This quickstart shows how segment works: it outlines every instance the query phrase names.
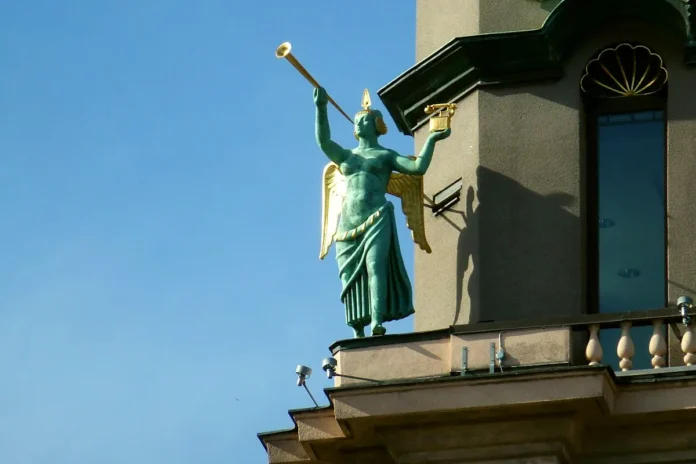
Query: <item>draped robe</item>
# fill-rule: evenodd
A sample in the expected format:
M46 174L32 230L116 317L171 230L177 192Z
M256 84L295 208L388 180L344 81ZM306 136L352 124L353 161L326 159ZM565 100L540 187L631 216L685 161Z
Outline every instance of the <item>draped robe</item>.
M382 285L382 291L387 293L383 298L384 308L376 308L381 314L380 321L387 322L404 318L414 313L411 284L400 251L393 204L387 200L380 208L369 216L364 223L350 230L339 233L336 239L336 257L339 267L339 273L343 287L341 299L345 306L347 324L356 330L370 324L372 312L376 309L371 307L369 274L366 261L369 251L375 247L387 247L386 281Z

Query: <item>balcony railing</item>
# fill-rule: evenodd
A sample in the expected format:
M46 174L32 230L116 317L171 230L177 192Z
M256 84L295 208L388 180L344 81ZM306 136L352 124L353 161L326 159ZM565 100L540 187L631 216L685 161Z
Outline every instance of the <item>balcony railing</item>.
M529 319L479 323L454 326L441 330L342 340L335 343L330 347L336 365L335 386L425 378L434 378L454 376L475 376L533 369L552 370L554 366L605 365L612 367L618 377L683 375L684 370L691 371L696 362L696 338L691 320L696 321L696 309L688 300L680 306L650 310L619 313L591 314L533 320Z
M696 365L696 337L692 323L692 318L696 323L696 312L690 299L682 297L678 306L651 310L633 311L618 313L590 314L579 316L548 319L536 321L513 321L468 325L453 327L453 332L459 334L550 328L555 327L569 327L574 334L586 333L588 337L584 353L587 363L593 366L612 363L607 362L608 354L604 352L607 346L601 342L602 333L607 329L620 329L621 333L617 344L614 348L619 360L620 371L625 372L634 369L633 359L638 349L646 351L650 353L652 368L657 369L669 367ZM683 354L683 363L678 360L670 366L668 347L668 334L666 330L670 325L675 336L672 340L678 340ZM641 327L653 327L652 335L646 344L637 346L632 335L632 329ZM676 349L669 349L673 357ZM580 364L577 358L573 364Z
M585 351L585 356L590 365L602 365L604 357L603 348L600 342L601 330L611 328L620 328L621 334L616 349L616 353L619 359L619 369L624 372L632 369L636 348L631 332L631 328L650 326L654 329L646 347L641 346L637 348L647 350L652 357L651 364L655 370L669 366L667 335L665 329L667 325L671 325L676 336L681 332L680 339L680 346L683 353L683 365L690 366L696 364L696 340L691 322L692 314L692 305L689 299L681 299L678 307L650 311L630 312L618 314L588 315L581 325L589 332L589 338Z

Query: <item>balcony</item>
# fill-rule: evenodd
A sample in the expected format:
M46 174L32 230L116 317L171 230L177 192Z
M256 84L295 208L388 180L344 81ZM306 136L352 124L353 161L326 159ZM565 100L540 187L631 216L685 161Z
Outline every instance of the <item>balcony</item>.
M590 315L568 318L516 321L455 326L445 330L386 336L378 338L352 339L336 342L329 348L339 363L337 371L345 376L336 376L335 387L370 381L375 382L448 375L459 376L512 372L542 367L610 364L606 346L600 343L601 334L608 329L621 329L621 335L614 349L618 360L617 376L648 374L645 369L633 370L633 359L638 349L651 355L652 370L670 368L669 373L679 367L696 364L696 340L689 319L683 319L696 315L688 308L683 315L678 307L646 311ZM653 327L653 335L640 346L633 340L632 329L647 326Z
M333 388L325 390L330 406L289 412L296 426L289 430L258 435L269 453L269 462L392 463L496 463L519 462L560 463L617 463L696 462L696 431L686 425L696 420L696 349L696 342L690 320L696 313L688 306L627 313L592 315L551 320L486 323L452 327L446 330L340 341L329 347L336 361ZM633 358L640 350L649 355L650 368L633 369ZM606 340L601 342L603 332L613 329L620 333L609 354ZM652 327L652 336L633 337L638 327ZM605 363L609 357L616 357L616 370Z

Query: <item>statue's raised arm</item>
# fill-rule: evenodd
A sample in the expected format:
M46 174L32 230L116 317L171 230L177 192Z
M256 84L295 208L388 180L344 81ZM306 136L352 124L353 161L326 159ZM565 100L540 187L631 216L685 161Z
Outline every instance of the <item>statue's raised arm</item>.
M316 106L315 133L316 140L319 146L328 158L334 163L339 165L349 157L351 152L343 148L331 139L331 135L327 112L328 96L324 88L318 87L314 89L314 101Z

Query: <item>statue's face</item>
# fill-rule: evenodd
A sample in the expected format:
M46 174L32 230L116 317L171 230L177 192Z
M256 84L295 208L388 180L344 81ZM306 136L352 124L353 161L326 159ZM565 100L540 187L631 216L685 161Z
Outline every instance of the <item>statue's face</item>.
M354 121L355 133L360 137L365 137L376 136L377 134L375 122L374 115L370 113L364 113L357 116Z

